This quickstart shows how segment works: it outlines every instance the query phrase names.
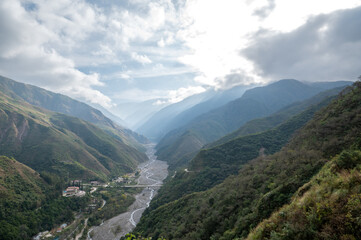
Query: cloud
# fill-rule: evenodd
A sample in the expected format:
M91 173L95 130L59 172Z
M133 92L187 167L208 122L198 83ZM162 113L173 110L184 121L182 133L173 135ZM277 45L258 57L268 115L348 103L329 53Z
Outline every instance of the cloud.
M271 12L275 9L276 5L275 0L267 0L268 4L263 6L259 8L254 11L254 15L261 17L259 18L264 18L268 17Z
M291 32L280 34L275 34L269 32L260 37L256 38L254 44L247 49L243 51L244 55L254 62L259 74L266 78L275 79L292 77L304 80L339 80L343 79L348 80L352 80L361 74L361 64L360 60L361 52L361 34L360 30L361 22L361 7L347 10L340 10L332 13L315 16L309 19L306 24Z
M204 87L200 86L192 86L188 87L183 87L176 90L169 91L169 102L174 103L179 102L186 98L195 94L198 94L206 91L206 89Z
M56 44L62 40L62 36L59 32L64 31L62 35L71 36L74 40L84 37L81 33L76 34L77 24L88 21L88 24L92 24L91 19L93 15L86 9L82 12L74 9L81 6L73 6L74 11L64 9L64 14L68 14L68 19L74 19L74 21L64 19L60 19L50 11L47 17L48 21L40 23L38 22L46 16L39 16L39 19L33 17L34 11L27 12L19 2L5 0L0 3L0 74L22 81L40 86L56 92L60 92L86 101L97 103L107 107L111 106L111 99L94 89L93 86L102 86L98 74L86 74L78 70L72 60L61 55L49 43ZM40 5L35 4L32 9L38 12L42 12ZM53 5L55 9L59 5ZM51 29L47 25L51 24ZM51 4L46 5L49 8Z
M133 59L138 62L142 64L148 64L153 62L145 55L140 55L134 52L131 55L132 59Z
M339 46L330 40L322 40L320 35L335 38L336 34L331 34L335 27L326 23L333 20L324 16L323 24L319 25L317 37L312 37L311 21L322 21L315 17L308 23L309 29L304 28L307 39L308 46L312 45L311 39L322 43L318 50L307 49L306 44L299 40L298 44L303 47L295 50L291 42L297 42L297 38L302 38L301 33L297 35L295 29L305 23L310 15L327 14L336 9L353 7L360 4L358 0L330 1L326 4L319 0L306 0L297 2L284 0L270 0L244 1L234 0L220 1L195 0L189 1L155 0L124 0L120 1L74 0L2 0L0 4L0 74L21 81L33 84L89 102L95 102L108 107L112 105L113 92L124 93L133 91L140 98L148 98L166 97L174 101L201 91L203 87L226 88L251 82L264 82L268 78L281 77L275 73L280 69L282 74L296 74L307 67L316 71L318 66L325 67L333 57L335 63L341 59L334 56L344 50L343 57L355 59L357 43L342 44ZM267 46L262 40L277 47L281 42L291 47L289 56L283 48L278 49L284 59L296 62L286 70L282 68L286 62L279 59L274 60L275 50L269 50L266 54ZM298 60L301 56L301 50L313 56L320 64ZM356 62L340 69L338 76L342 75L342 71L351 72ZM137 94L133 89L141 89ZM260 59L263 53L266 59ZM315 53L320 54L318 60ZM130 93L129 97L137 96Z

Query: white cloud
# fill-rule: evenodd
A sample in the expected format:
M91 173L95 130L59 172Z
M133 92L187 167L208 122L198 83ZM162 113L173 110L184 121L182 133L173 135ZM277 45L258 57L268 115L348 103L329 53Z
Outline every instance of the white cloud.
M148 64L153 62L145 55L140 55L135 52L132 52L131 55L132 59L133 59L138 62L144 64Z
M178 38L184 41L185 45L191 49L190 53L180 57L180 61L190 66L198 71L198 76L194 79L201 84L205 84L219 88L228 87L226 77L234 72L239 72L243 75L238 79L247 79L256 82L261 82L269 80L259 75L253 63L243 56L238 53L245 49L251 44L256 33L261 30L269 30L277 32L288 32L293 30L305 23L310 16L325 13L329 13L337 9L350 8L357 6L361 4L359 0L350 0L340 1L334 0L325 2L320 0L293 1L285 0L241 1L237 0L217 1L195 0L186 2L181 14L181 28L177 35Z
M258 39L265 36L291 32L305 23L310 16L322 13L327 14L337 9L350 8L360 5L360 0L329 1L313 0L298 1L276 0L251 0L247 1L231 0L202 0L182 1L160 0L130 0L106 2L102 1L70 0L49 1L45 0L1 0L0 5L0 74L91 102L95 102L109 107L113 101L99 91L110 92L115 88L125 91L143 87L140 78L164 78L164 82L156 81L169 89L159 86L163 91L143 90L137 94L143 94L147 98L166 97L175 101L202 90L203 86L212 86L216 88L227 88L240 84L267 81L278 74L262 74L261 64L252 61L239 53L256 43ZM181 86L178 82L171 86L165 76L179 75L178 81L184 81L183 88L176 90L174 86ZM325 26L318 31L326 38L330 29ZM117 86L118 79L126 79L124 86ZM352 52L346 45L342 45L348 51Z
M207 90L203 87L199 86L193 87L195 86L190 86L188 87L183 87L176 90L169 91L169 97L168 95L169 101L169 102L174 103L179 102L186 98L195 94L198 94L206 91Z

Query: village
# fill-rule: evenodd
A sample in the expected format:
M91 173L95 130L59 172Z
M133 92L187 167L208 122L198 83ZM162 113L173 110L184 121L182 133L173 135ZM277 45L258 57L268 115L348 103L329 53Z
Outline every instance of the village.
M97 180L86 181L79 179L70 180L67 187L62 191L62 196L68 198L81 198L85 197L90 198L86 207L82 212L75 213L75 220L71 223L63 223L57 227L48 231L41 232L32 238L35 240L52 239L56 240L67 239L86 239L84 233L88 226L88 219L100 214L110 198L118 197L113 192L125 192L118 195L123 199L133 194L131 189L124 187L127 186L136 184L136 180L139 175L139 171L130 173L114 178L108 183Z

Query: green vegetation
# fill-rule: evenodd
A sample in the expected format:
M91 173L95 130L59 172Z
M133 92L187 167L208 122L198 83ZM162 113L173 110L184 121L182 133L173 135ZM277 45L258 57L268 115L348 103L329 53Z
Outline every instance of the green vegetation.
M138 163L146 160L146 155L129 146L109 135L94 125L79 119L65 115L44 110L30 105L22 101L15 100L5 95L0 94L0 128L2 131L0 139L0 154L15 158L19 161L39 172L44 172L55 173L64 178L73 178L92 179L96 178L105 180L111 175L120 175L135 169Z
M139 191L141 189L134 189L130 188L128 189L120 188L115 186L110 188L101 188L93 194L98 200L99 203L102 203L102 199L106 201L105 207L101 208L101 204L89 219L89 226L100 225L103 220L105 221L126 211L130 205L134 202L135 198L133 196L135 193L135 191Z
M335 172L345 167L350 173L350 181L345 181L354 185L348 187L351 194L344 205L340 205L348 217L349 229L343 233L345 239L357 239L358 234L352 238L352 234L357 234L358 221L359 181L359 173L352 169L358 168L359 150L361 150L361 82L356 82L353 87L348 88L339 95L338 99L316 114L282 150L270 156L261 156L244 165L240 170L237 176L231 176L222 183L206 191L189 194L179 199L161 206L153 210L146 211L135 230L144 236L153 237L163 236L169 239L231 239L247 237L251 230L264 220L270 217L273 212L288 203L301 186L309 182L329 160L335 157ZM316 234L322 232L322 227L328 228L327 221L327 216L331 216L327 205L319 205L316 197L316 205L311 202L309 206L314 207L310 211L310 230L316 228ZM287 234L287 223L284 232L276 227L272 228L274 239L282 239L283 234ZM322 192L315 191L317 195L319 192L322 199ZM294 223L294 225L301 224L308 225L304 223ZM332 180L328 187L332 188ZM346 171L341 170L340 176ZM340 191L341 196L345 191ZM325 179L324 184L328 184ZM304 191L308 191L307 186ZM307 208L303 211L308 212Z
M295 80L282 80L264 87L259 87L246 91L242 97L219 108L199 116L184 126L169 132L157 145L157 155L160 160L168 161L171 170L180 167L184 167L186 163L192 159L192 153L199 151L203 146L216 140L237 129L250 120L267 116L293 103L307 99L326 89L335 88L334 84L327 85L322 88L305 84ZM306 109L311 105L297 106L292 110L283 112L287 115L281 117L281 114L272 118L266 119L267 125L261 126L266 122L256 122L257 127L251 127L255 130L251 132L244 131L245 134L254 133L274 127L294 115ZM221 143L223 143L241 135L230 135L232 136ZM339 82L340 86L348 85L344 82ZM307 104L313 104L311 100ZM317 98L313 100L317 103Z
M326 106L333 98L329 97L316 106L311 107L307 110L293 117L289 120L275 128L261 133L236 138L224 144L208 149L201 150L193 160L189 164L188 170L179 172L172 178L161 188L159 193L152 203L151 208L155 208L171 201L173 201L187 194L206 190L224 181L228 176L237 174L240 168L249 161L261 155L267 155L272 154L280 150L289 140L296 130L303 126L313 117L314 113L322 107Z
M0 91L11 98L22 102L24 101L34 106L40 107L48 110L69 115L86 121L96 125L123 143L144 152L145 150L139 142L144 143L148 141L144 137L130 130L117 125L105 116L98 110L86 104L73 99L61 94L54 93L38 87L17 82L7 78L0 76Z
M126 235L126 236L121 239L124 240L150 240L154 238L145 238L139 235L129 234ZM165 240L167 239L160 237L162 238L158 238L157 240Z
M361 224L360 220L361 210L361 152L357 150L344 150L330 162L326 164L318 174L309 182L299 189L295 195L291 203L283 207L272 215L269 219L265 220L249 235L247 239L336 239L361 239Z
M0 158L0 226L0 239L29 239L39 232L53 228L60 224L74 220L73 211L78 211L86 207L89 197L77 198L64 198L59 196L63 187L62 181L56 177L51 177L52 185L47 184L38 173L13 159L2 156ZM47 180L51 180L48 176Z
M327 103L324 99L330 99L335 97L346 87L344 86L340 87L337 87L330 90L324 91L310 98L303 101L294 103L265 118L261 118L252 120L246 123L241 127L237 130L221 138L220 139L205 146L207 148L213 147L227 142L238 137L244 136L261 132L271 129L286 121L292 117L304 111L313 106L321 104L322 102Z

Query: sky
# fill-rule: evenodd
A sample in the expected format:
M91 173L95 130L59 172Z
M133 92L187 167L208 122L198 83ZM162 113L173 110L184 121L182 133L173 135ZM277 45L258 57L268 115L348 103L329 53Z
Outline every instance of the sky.
M361 0L224 0L58 0L54 1L42 0L0 0L0 75L55 91L86 102L100 105L110 110L120 103L153 99L161 99L157 103L175 103L189 96L211 89L227 89L238 85L263 84L284 78L292 78L307 81L355 80L361 73Z

